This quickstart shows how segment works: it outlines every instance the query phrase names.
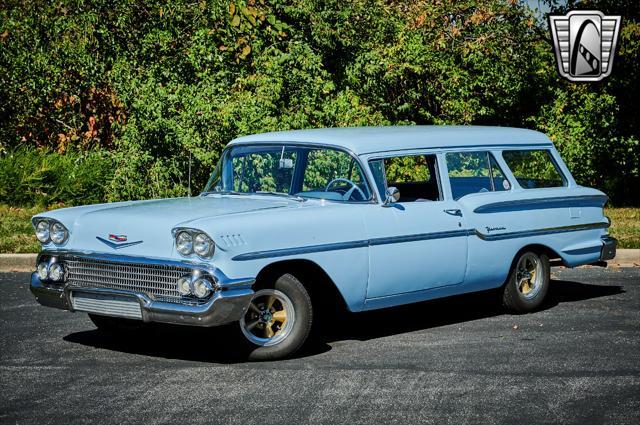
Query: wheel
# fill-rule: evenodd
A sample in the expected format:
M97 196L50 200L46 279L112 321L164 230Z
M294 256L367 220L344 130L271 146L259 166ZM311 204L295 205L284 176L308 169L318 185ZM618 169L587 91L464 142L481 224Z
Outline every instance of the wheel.
M105 333L116 335L121 334L125 334L139 331L145 328L145 323L141 321L137 320L92 314L88 314L90 319L99 330Z
M274 360L290 356L300 349L305 342L311 329L313 314L311 300L308 292L299 280L291 274L283 274L270 285L263 286L255 292L246 314L240 321L240 329L248 348L248 359L253 360Z
M550 270L549 259L545 254L541 254L531 251L527 251L522 253L517 257L511 270L507 281L503 288L503 305L510 311L516 313L525 313L533 311L541 305L545 298L548 291L550 280Z

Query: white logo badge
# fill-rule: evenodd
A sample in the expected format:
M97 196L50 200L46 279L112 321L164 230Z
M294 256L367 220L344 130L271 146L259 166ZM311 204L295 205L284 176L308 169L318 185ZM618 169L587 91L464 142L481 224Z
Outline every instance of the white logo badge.
M579 82L588 81L599 81L610 75L617 41L621 18L620 16L606 16L598 11L570 11L566 16L550 16L550 25L555 51L559 74L571 81Z

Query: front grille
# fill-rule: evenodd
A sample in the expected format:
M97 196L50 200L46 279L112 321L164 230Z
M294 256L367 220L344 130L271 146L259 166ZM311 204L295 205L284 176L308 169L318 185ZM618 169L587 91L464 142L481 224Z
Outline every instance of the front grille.
M168 265L136 264L89 258L70 256L66 256L61 259L66 266L67 273L67 284L72 287L93 288L101 288L127 290L145 294L156 300L177 303L193 303L194 299L187 301L178 293L176 285L177 279L186 274L190 274L192 270L187 267Z
M123 299L106 295L86 294L74 294L72 299L74 310L104 315L137 319L142 319L142 315L140 305L136 299Z

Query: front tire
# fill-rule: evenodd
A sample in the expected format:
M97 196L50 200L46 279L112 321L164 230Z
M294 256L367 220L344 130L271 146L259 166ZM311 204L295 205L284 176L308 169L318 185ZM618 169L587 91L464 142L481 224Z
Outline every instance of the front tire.
M532 251L524 251L518 255L514 262L507 281L503 288L502 301L504 306L508 311L518 314L531 312L536 310L544 302L549 288L550 280L550 270L549 259L545 254Z
M246 314L239 322L241 332L248 349L248 360L275 360L291 356L303 346L311 329L313 318L313 311L310 296L303 284L294 276L290 274L283 274L271 284L260 286L256 291L252 299Z

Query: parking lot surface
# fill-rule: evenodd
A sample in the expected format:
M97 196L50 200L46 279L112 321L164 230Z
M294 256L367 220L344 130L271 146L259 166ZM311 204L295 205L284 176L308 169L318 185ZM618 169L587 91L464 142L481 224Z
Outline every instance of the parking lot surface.
M235 328L195 329L160 326L134 338L112 338L97 331L86 315L39 307L28 290L28 273L0 273L0 423L222 423L226 424L347 423L351 424L390 423L640 423L640 269L609 269L585 268L573 270L554 269L550 300L541 312L520 316L506 315L496 303L494 293L475 294L368 313L348 315L336 321L328 335L291 360L249 364L236 357L228 342Z

